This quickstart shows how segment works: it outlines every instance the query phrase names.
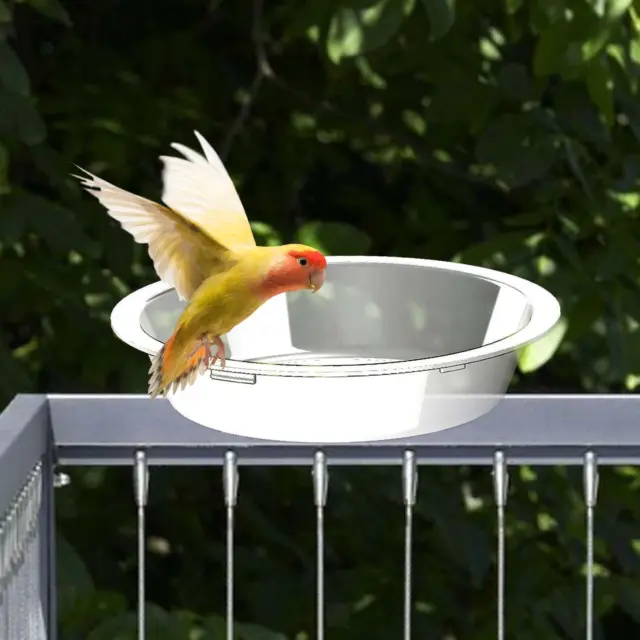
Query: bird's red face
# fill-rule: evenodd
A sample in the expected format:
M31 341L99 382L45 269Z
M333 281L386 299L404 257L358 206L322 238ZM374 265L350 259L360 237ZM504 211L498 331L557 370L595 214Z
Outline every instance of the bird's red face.
M267 277L270 295L275 295L283 292L310 289L315 293L323 286L327 264L325 256L320 252L304 245L289 245L282 248L283 253Z

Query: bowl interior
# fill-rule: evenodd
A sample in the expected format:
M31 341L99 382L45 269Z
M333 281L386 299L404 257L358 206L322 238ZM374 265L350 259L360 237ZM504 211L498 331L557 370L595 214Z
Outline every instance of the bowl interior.
M255 313L224 337L229 359L286 364L345 364L402 361L455 354L499 341L524 327L531 316L531 308L524 294L512 287L477 276L441 268L379 263L333 263L328 266L325 286L315 294L305 291L281 295L270 300ZM173 289L149 300L141 319L142 330L162 343L170 336L185 303L179 300Z

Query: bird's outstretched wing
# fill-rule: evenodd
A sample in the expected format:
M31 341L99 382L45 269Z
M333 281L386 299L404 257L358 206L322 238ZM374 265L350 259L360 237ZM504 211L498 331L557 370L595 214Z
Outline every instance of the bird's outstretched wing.
M182 299L189 299L207 277L225 269L233 262L236 251L256 246L247 216L233 183L219 157L203 136L195 132L204 152L204 156L176 142L171 145L187 159L163 156L164 169L163 176L164 188L162 198L167 207L126 191L80 168L87 175L77 176L86 190L93 195L137 242L147 244L156 271L161 280L174 287Z
M174 287L181 298L189 299L201 283L213 272L222 268L228 258L228 251L196 226L167 207L126 191L80 168L86 175L77 176L84 188L96 198L106 209L109 215L116 220L139 243L147 244L156 271L161 280Z
M161 156L164 165L163 178L164 187L162 199L166 205L202 230L215 241L232 251L257 246L245 211L233 183L222 162L210 144L196 130L195 134L201 145L204 156L181 144L174 143L170 145L185 157Z

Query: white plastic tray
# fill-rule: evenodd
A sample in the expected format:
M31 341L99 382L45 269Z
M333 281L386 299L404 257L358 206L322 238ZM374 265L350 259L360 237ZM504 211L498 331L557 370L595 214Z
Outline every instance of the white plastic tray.
M326 281L319 293L300 292L276 296L223 338L227 346L227 366L223 372L217 365L192 385L167 397L177 411L198 424L230 433L267 439L303 442L350 442L396 438L438 431L467 422L488 412L503 398L516 366L516 350L543 337L561 317L559 303L548 291L524 279L484 268L428 260L379 257L329 257ZM129 295L113 309L111 320L115 335L131 346L152 356L170 335L184 305L170 287L158 281Z

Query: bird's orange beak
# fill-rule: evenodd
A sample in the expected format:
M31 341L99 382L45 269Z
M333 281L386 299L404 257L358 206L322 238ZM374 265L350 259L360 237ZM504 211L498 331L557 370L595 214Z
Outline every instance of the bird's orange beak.
M315 293L323 286L325 278L325 274L324 270L313 270L309 277L309 288Z

